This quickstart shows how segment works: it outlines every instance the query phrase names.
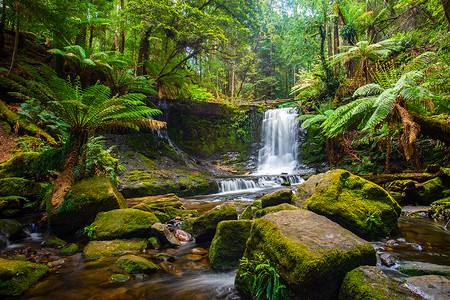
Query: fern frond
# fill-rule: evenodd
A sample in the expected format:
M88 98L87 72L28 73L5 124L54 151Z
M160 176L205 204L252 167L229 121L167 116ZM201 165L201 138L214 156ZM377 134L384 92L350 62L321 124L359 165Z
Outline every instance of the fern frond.
M375 110L366 123L363 128L363 131L373 128L381 122L386 119L386 118L392 110L395 104L397 96L393 89L387 89L377 98L373 106L373 107L377 108Z
M365 97L370 96L377 95L383 92L384 89L378 84L367 84L365 85L360 87L354 92L353 96L354 98L361 97Z

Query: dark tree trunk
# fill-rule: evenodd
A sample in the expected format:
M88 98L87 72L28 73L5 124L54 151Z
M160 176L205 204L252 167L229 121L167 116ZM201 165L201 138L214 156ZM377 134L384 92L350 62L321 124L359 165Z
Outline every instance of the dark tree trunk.
M0 50L1 52L4 48L5 44L5 35L6 17L6 0L3 0L2 3L2 15L0 21Z
M421 130L421 134L428 136L433 139L439 140L444 143L448 146L450 146L450 119L445 120L445 119L440 120L430 117L422 115L412 112L411 113L416 123L419 124Z
M125 32L122 27L120 34L120 39L119 46L119 50L122 54L124 53L125 45L125 41L126 37L125 36ZM125 5L125 0L121 0L120 3L120 9L123 10ZM123 23L122 26L123 28Z
M139 48L138 58L137 63L138 66L137 75L142 76L140 75L145 75L145 70L144 61L149 58L148 57L149 43L149 39L151 32L151 27L147 28L142 37L141 40Z
M450 0L441 0L443 7L446 18L449 27L450 29Z
M15 33L14 46L11 61L9 72L10 74L13 68L17 57L19 42L20 35L19 26L20 19L20 15L17 11L16 20L16 31Z

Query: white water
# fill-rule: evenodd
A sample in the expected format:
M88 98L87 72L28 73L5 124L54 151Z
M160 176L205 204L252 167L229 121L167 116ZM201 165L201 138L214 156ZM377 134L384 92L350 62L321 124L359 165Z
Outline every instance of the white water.
M301 176L297 175L284 175L282 176L263 176L244 178L233 178L222 180L219 184L219 189L221 193L227 193L247 191L256 191L261 189L277 187L281 185L281 183L288 182L291 184L299 184L305 181Z
M263 147L259 150L258 165L256 175L270 175L286 173L293 174L296 170L298 166L298 141L299 129L297 119L298 117L297 108L280 108L265 111L262 127L262 137Z

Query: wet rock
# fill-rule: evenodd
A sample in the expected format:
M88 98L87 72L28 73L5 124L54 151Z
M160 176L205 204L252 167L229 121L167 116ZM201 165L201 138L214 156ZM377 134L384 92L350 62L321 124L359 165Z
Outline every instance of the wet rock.
M182 257L186 259L186 260L193 261L198 261L203 259L203 256L201 255L192 254L188 254Z
M175 257L166 253L158 253L153 255L152 254L151 258L159 261L163 261L174 262L176 260Z
M294 194L293 193L291 189L287 188L276 191L263 196L261 199L261 204L263 209L264 208L271 206L275 206L284 203L291 203Z
M31 180L26 179L17 177L13 177L9 178L0 178L0 197L9 196L16 196L28 198L36 198L41 190L41 185Z
M417 298L410 290L400 285L382 272L382 270L374 266L361 266L348 273L345 277L339 292L339 300L352 299L384 299L382 300L407 299L412 300Z
M449 189L449 187L445 185L444 181L441 177L437 177L435 178L427 181L423 183L422 184L422 189L419 189L418 194L418 204L421 205L429 205L433 202L440 199L445 197L444 192L447 189Z
M190 250L191 255L192 254L201 255L205 255L209 253L208 250L207 250L203 248L197 247Z
M397 259L391 254L387 253L383 253L379 255L381 263L385 266L390 267L394 266L397 262Z
M66 262L63 260L57 260L55 261L54 261L47 263L47 266L50 268L54 268L62 265Z
M406 285L410 290L426 299L442 300L446 300L450 298L450 280L446 277L434 275L425 275L427 276L411 277L406 279Z
M95 239L105 240L129 238L149 238L152 232L151 228L153 224L157 223L159 221L153 213L132 209L116 209L105 212L102 212L98 214L91 226L95 228L94 233Z
M275 206L266 207L266 208L258 210L255 213L255 218L259 218L268 214L269 214L284 210L297 210L301 209L293 205L287 203L283 203Z
M148 240L148 248L153 249L161 249L163 245L162 244L157 237L150 237Z
M142 252L147 246L147 242L144 240L114 240L110 241L90 241L85 247L83 251L84 258L87 260L93 260L98 259L103 257L107 257L121 255L128 253L135 252L135 253Z
M178 229L174 229L172 232L173 235L181 242L188 242L193 240L193 236L188 233L182 230Z
M51 209L51 204L47 202L47 212L48 220L53 232L57 234L72 234L92 223L99 212L122 208L126 208L125 200L111 180L106 176L97 176L80 181L74 184L67 194L65 195L63 203L55 210Z
M144 258L139 256L133 255L126 255L122 256L117 260L116 265L127 273L129 274L142 273L146 273L146 274L150 273L155 272L158 268L155 264Z
M1 281L0 288L0 296L7 296L18 295L39 281L39 279L45 275L49 270L48 266L36 264L30 262L14 260L9 260L0 258L0 277Z
M239 261L243 256L245 251L246 243L249 237L252 224L252 221L240 220L234 220L230 221L223 221L219 223L213 240L210 248L209 257L212 269L231 269L239 267Z
M216 228L219 222L227 220L237 220L237 213L235 205L232 203L224 203L208 211L193 221L192 226L192 233L197 243L205 242L212 240L215 234Z
M64 247L59 251L59 255L64 256L70 256L75 254L79 251L79 247L77 244L71 243Z
M160 223L156 223L151 226L152 234L158 238L162 243L169 246L170 247L177 247L181 245L181 243L169 230L166 226Z
M126 274L114 274L112 275L111 275L110 279L112 280L110 281L117 282L125 282L129 280L130 280L130 276Z
M17 221L16 220L8 219L0 219L0 249L5 248L7 244L8 240L13 240L22 238L26 236L23 231L23 225Z
M250 220L254 219L254 217L258 209L256 206L250 205L252 206L247 206L239 217L239 220Z
M398 230L397 220L401 213L401 209L397 202L381 187L360 177L343 170L335 170L313 176L305 182L300 185L297 194L296 206L304 206L309 210L326 217L336 222L345 228L366 239L373 239L379 237L386 237Z
M165 271L171 274L178 276L182 276L183 274L182 270L177 266L169 262L161 262L159 265L159 267L163 269Z
M254 221L244 256L250 260L255 260L258 255L263 254L290 290L304 298L325 299L337 296L340 284L347 272L361 265L376 265L375 249L370 244L344 228L322 216L309 211L301 210L293 210L291 211L282 211L267 215ZM245 293L253 283L253 275L247 273L245 264L240 264L235 283L238 288Z
M163 209L167 207L171 207L181 209L183 205L179 198L174 194L165 194L167 195L151 196L144 197L138 198L132 198L126 199L128 206L136 209L140 209L146 211L151 211L155 209Z
M434 275L450 276L450 266L438 265L429 263L419 262L407 262L400 265L397 270L403 273L411 276Z
M63 247L68 243L63 240L53 235L47 235L42 243L42 246L52 248L61 248Z
M12 218L12 217L20 215L25 205L29 205L31 203L30 202L27 198L19 196L0 196L0 217L7 218Z

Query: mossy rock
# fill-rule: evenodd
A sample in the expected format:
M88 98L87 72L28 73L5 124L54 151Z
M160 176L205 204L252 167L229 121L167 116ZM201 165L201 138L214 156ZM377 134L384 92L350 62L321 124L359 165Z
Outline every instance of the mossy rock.
M291 189L286 188L278 191L273 192L263 196L261 199L261 204L263 209L270 206L275 206L284 203L291 203L293 197L293 193Z
M275 213L279 211L286 210L297 210L301 209L293 205L287 203L283 203L276 206L272 206L264 208L264 209L257 210L255 213L255 218L259 218L264 216L268 214Z
M262 209L262 201L259 199L255 200L254 200L252 204L253 206L259 209Z
M60 248L64 247L67 243L67 242L53 235L47 235L42 243L42 244L44 247L53 248Z
M49 170L57 169L61 166L63 159L62 150L58 149L52 149L41 153L35 152L25 152L18 154L9 160L0 164L0 178L15 177L19 177L34 180L47 181L50 175Z
M153 236L155 236L164 244L169 246L170 247L177 247L181 245L181 243L169 230L166 226L158 222L155 222L151 227L151 231Z
M48 266L33 263L25 261L15 260L9 260L0 258L0 296L7 296L18 295L38 282L49 270Z
M407 262L402 264L396 269L405 274L412 276L435 275L450 276L450 266L431 264L432 263L416 262Z
M309 210L324 216L336 222L345 228L366 239L373 239L379 237L385 237L399 230L397 222L401 212L401 208L398 204L384 189L377 185L360 177L343 170L335 170L320 174L317 177L313 176L304 183L300 185L299 189L301 194L307 194L301 189L302 185L311 186L310 180L315 184L314 193L306 200L302 204Z
M18 196L2 196L4 197L0 197L0 217L9 218L19 215L24 212L23 211L24 207L25 206L30 204L30 202L27 198Z
M418 298L408 289L399 285L399 284L383 273L382 270L377 267L371 266L362 266L353 270L346 275L340 290L339 297L340 300L354 299L355 300L364 300L368 299L387 300L416 299Z
M252 220L254 217L257 210L258 212L258 208L252 205L248 206L247 206L239 217L240 220Z
M135 255L133 255L129 254L131 255L126 255L122 256L118 259L116 263L117 267L118 267L128 274L144 273L148 274L154 272L159 269L158 268L155 264L148 260L142 257Z
M448 276L430 275L421 276L409 277L405 279L405 285L415 294L423 295L425 299L430 299L441 300L449 299L450 291L450 279Z
M79 247L77 244L71 243L69 244L68 244L61 249L59 251L59 255L64 256L70 256L75 254L79 251Z
M134 252L138 253L143 251L147 246L147 242L144 240L123 240L101 241L90 241L85 247L83 251L84 258L87 260L94 260L105 257L117 256L125 254L130 252Z
M159 221L153 213L132 209L116 209L105 212L100 212L95 219L95 221L90 225L95 228L94 233L95 238L101 240L121 239L128 238L149 238L151 235L151 226Z
M126 199L128 205L133 208L142 210L147 211L151 211L157 209L164 209L170 207L180 209L184 207L178 196L174 194L166 194L166 195L135 198Z
M422 184L423 189L419 190L418 194L419 194L418 204L421 205L429 205L433 202L440 199L445 197L443 191L448 188L444 183L443 179L439 177L436 178L427 181Z
M233 269L239 267L239 260L243 257L245 250L247 240L250 234L252 223L251 221L241 220L233 220L229 221L223 221L218 224L217 229L210 248L209 257L212 269Z
M64 201L54 210L51 205L50 198L47 202L47 214L50 226L53 232L59 235L72 234L92 223L99 212L123 208L127 208L125 200L111 180L106 176L99 176L83 180L75 184L64 197Z
M230 220L237 220L237 212L234 203L224 203L213 208L194 220L192 224L192 234L198 243L209 241L213 239L217 226L221 221Z
M0 178L0 197L5 196L16 196L30 198L36 199L41 190L41 185L31 180L26 179L17 177L12 177L10 178Z
M130 275L124 274L112 274L110 278L112 282L116 282L120 283L125 282L129 280L130 280Z
M24 228L22 224L15 220L11 219L0 219L0 235L4 236L6 239L10 240L19 239L25 237L24 231L23 230Z
M246 246L245 257L249 260L256 260L261 254L270 261L270 264L280 276L282 281L286 283L287 287L297 295L305 299L331 299L336 297L341 283L346 273L361 265L376 265L376 253L372 245L327 218L305 210L293 210L291 211L281 211L255 220ZM237 274L235 284L238 289L245 292L253 282L253 278L249 278L245 271L245 265L241 264Z

